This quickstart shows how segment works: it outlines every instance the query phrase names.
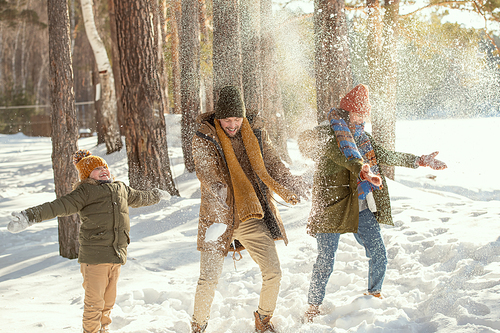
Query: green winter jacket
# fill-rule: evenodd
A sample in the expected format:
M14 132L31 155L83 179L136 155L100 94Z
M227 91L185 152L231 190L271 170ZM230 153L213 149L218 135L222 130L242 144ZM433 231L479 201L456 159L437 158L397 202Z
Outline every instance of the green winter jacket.
M318 233L356 233L358 228L359 212L357 181L363 162L359 159L348 160L338 146L334 131L327 125L321 125L312 130L305 131L300 136L298 142L301 153L317 162L317 166L314 176L314 182L312 194L312 207L308 221L307 229L309 234L314 235ZM411 168L417 168L416 161L417 156L412 154L389 151L376 143L370 135L368 135L374 150L379 165L400 166ZM393 225L388 187L384 176L381 170L382 188L373 192L377 210L375 215L379 223Z
M66 216L78 213L80 217L79 248L78 262L90 264L115 263L125 264L127 255L127 247L130 242L130 226L128 205L134 208L156 204L160 201L160 195L157 190L145 191L134 190L120 181L109 183L100 183L94 179L88 178L77 184L72 192L53 201L27 209L26 214L29 220L33 222L39 222L61 216Z

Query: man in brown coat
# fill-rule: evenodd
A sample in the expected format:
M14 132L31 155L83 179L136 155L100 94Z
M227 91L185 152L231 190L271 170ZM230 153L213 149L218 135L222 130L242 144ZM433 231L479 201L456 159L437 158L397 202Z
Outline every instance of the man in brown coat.
M254 313L257 332L275 332L270 320L276 306L281 276L280 264L274 241L281 239L287 244L287 239L283 223L274 202L273 193L277 194L288 203L296 204L301 196L306 197L308 188L301 177L293 176L281 161L268 141L266 133L261 127L256 117L246 117L245 107L238 89L232 86L227 86L221 89L214 113L202 114L198 119L201 125L193 139L193 153L197 175L201 186L201 201L198 232L198 249L201 253L200 266L200 275L196 291L192 327L192 332L205 332L216 287L223 268L224 258L230 250L238 251L246 249L254 261L259 265L263 280L258 309Z

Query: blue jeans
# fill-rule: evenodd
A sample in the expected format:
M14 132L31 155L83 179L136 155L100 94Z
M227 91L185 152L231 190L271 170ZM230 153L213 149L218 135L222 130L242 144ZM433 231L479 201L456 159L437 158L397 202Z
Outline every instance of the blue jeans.
M368 287L368 292L372 293L381 291L382 286L385 275L387 263L387 258L386 251L379 224L371 211L367 209L359 212L359 220L358 231L354 235L359 244L365 248L366 255L369 259ZM333 270L335 254L338 248L340 233L318 233L316 236L318 247L318 256L316 262L313 267L312 277L308 295L308 304L318 305L322 304L325 294L326 285Z

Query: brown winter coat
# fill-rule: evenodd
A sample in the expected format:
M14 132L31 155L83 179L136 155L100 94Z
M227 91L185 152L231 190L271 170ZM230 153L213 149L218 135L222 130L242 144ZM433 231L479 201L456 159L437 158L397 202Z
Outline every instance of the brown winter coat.
M215 130L214 113L205 113L198 116L198 121L201 125L193 138L192 148L197 176L200 182L201 194L201 201L199 217L197 248L201 251L215 251L226 255L231 247L233 232L238 227L240 222L237 216L232 186L229 172L221 145ZM262 121L257 118L247 117L259 141L266 170L272 178L287 188L293 189L294 177L281 161L269 142L267 134L262 127ZM269 208L264 219L275 240L283 239L287 245L286 233L272 193L261 181L259 186ZM215 242L205 242L205 234L208 228L215 223L223 223L227 225L225 233ZM221 183L227 186L227 198L226 203L230 209L223 209L218 200L218 196L212 189L215 183Z
M301 153L317 162L312 193L312 207L307 226L308 233L312 235L319 233L357 233L359 217L359 208L357 184L357 179L363 163L360 159L348 160L338 146L334 131L327 124L301 134L298 142ZM417 156L412 154L389 151L381 146L368 134L379 165L400 166L411 168L418 167L415 163ZM377 210L375 215L379 223L393 225L388 187L385 177L381 170L382 188L373 192Z
M127 255L127 247L130 242L130 223L128 205L134 208L156 204L160 201L160 194L157 190L145 191L135 190L121 182L117 181L110 183L101 183L91 178L87 178L75 186L72 192L53 201L27 209L26 211L29 221L39 222L59 216L66 216L78 213L80 217L79 248L78 262L90 264L113 263L125 264Z

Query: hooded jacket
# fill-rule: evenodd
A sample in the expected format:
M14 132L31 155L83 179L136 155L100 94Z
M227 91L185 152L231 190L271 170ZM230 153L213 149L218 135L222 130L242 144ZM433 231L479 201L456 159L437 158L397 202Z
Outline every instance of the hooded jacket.
M356 233L358 229L359 215L359 207L357 181L363 162L359 159L348 160L338 146L334 131L327 125L320 125L311 130L303 132L298 141L300 151L304 156L312 159L317 163L312 194L312 208L308 221L307 232L313 236L319 233ZM411 168L418 168L415 163L417 156L412 154L390 151L381 146L368 134L379 165L400 166ZM387 183L381 169L382 188L373 192L377 210L374 214L379 223L393 225L389 195Z
M119 181L108 183L101 183L91 178L87 178L75 185L72 192L53 201L41 205L26 209L26 215L31 222L39 222L61 216L66 216L79 213L81 224L79 234L79 246L78 262L90 264L112 263L125 264L127 256L127 247L130 242L130 222L128 205L134 208L156 204L160 201L160 194L157 190L143 191L135 190Z
M196 174L200 182L201 196L197 245L198 251L215 251L226 255L230 249L234 230L238 228L240 222L236 210L232 185L229 171L221 144L216 132L214 112L201 114L197 119L200 124L198 131L194 135L192 143L192 151L195 164ZM268 140L267 134L262 127L262 121L259 117L248 116L247 118L260 144L262 155L266 169L271 177L284 186L293 189L295 178L281 161ZM265 215L263 219L275 240L283 239L286 245L288 242L283 223L275 203L273 193L259 180L259 189L264 199L264 204L261 202ZM205 242L205 235L208 228L215 223L222 223L227 226L225 232L215 241ZM226 209L220 204L218 195L214 190L215 184L224 184L227 189L226 205L230 208ZM240 250L236 241L237 246L236 250Z

